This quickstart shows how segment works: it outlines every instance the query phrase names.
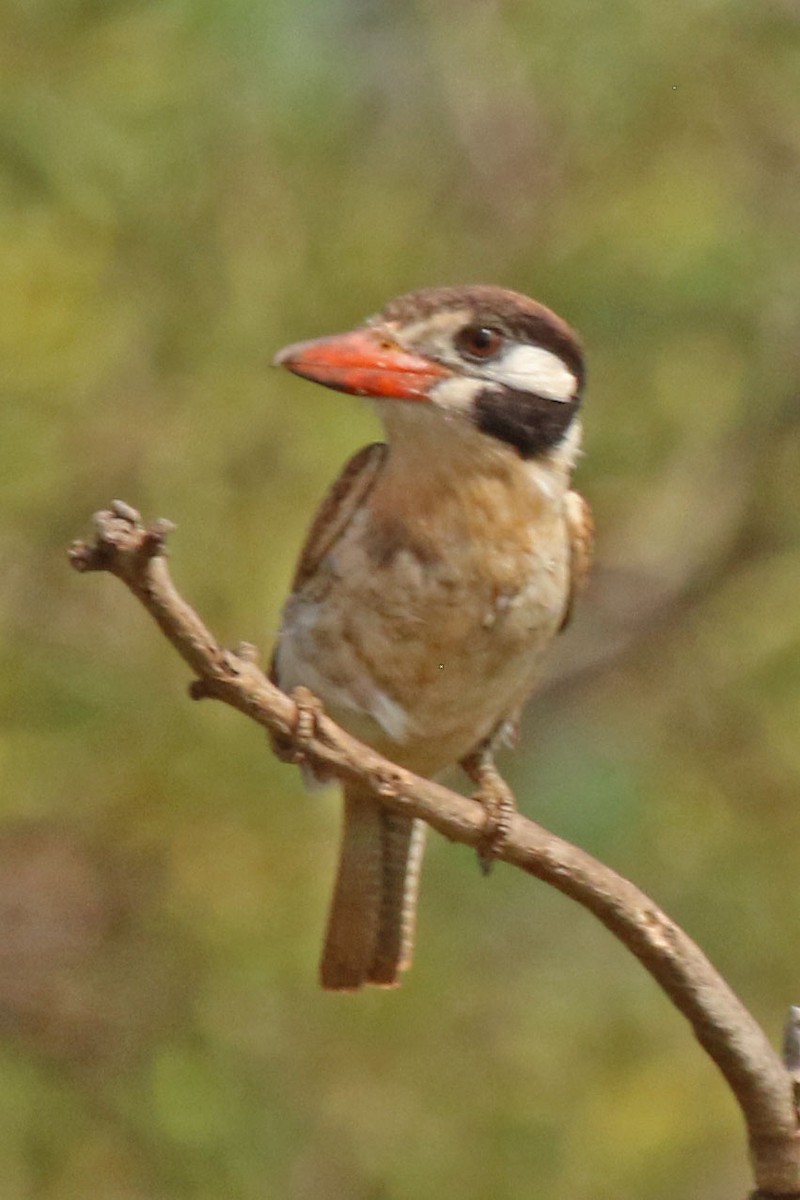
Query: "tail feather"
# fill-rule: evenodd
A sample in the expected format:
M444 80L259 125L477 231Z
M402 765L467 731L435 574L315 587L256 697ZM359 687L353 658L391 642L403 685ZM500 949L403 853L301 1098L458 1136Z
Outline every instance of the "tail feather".
M367 982L382 986L395 986L400 983L399 974L410 967L413 953L420 874L425 844L426 826L423 822L382 809L383 887L377 940Z
M345 790L343 829L339 863L320 968L321 986L331 990L357 990L365 984L392 986L399 984L399 973L411 964L420 869L424 846L425 824L383 808L351 786Z

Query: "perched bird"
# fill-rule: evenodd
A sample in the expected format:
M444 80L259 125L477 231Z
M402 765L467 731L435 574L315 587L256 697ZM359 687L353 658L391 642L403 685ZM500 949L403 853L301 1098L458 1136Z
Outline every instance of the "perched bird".
M569 617L576 588L588 569L592 528L588 507L570 485L582 433L578 414L585 380L580 346L570 327L549 309L526 297L491 285L426 289L396 298L380 313L352 332L291 345L276 355L276 364L327 387L373 400L388 440L364 447L346 465L312 523L285 608L273 662L273 679L285 690L307 686L341 726L400 765L426 777L461 762L489 800L504 788L493 767L492 750L511 728L538 679L545 650ZM392 986L410 963L425 825L381 807L349 785L345 788L343 837L321 966L321 983L327 989L350 991L367 984Z

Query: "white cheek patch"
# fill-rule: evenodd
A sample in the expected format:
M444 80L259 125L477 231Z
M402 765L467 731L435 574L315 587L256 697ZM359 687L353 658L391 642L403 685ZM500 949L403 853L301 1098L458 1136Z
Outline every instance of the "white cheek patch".
M516 345L511 348L495 363L485 364L482 369L485 376L508 387L532 393L554 401L566 403L574 397L578 381L559 356L539 346Z
M458 375L453 375L436 384L431 393L431 397L438 407L458 411L469 411L476 396L486 386L481 378Z

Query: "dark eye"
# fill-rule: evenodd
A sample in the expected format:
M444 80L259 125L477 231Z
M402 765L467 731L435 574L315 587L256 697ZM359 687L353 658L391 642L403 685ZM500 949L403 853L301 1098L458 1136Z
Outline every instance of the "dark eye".
M498 354L504 343L504 336L499 330L491 326L477 325L470 325L461 330L455 340L456 349L463 355L476 360L489 360Z

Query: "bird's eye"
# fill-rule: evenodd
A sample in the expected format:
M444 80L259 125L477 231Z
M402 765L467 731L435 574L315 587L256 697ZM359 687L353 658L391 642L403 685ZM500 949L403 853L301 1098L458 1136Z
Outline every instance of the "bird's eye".
M470 325L461 330L457 336L455 342L456 349L465 356L473 359L483 361L488 360L496 356L504 344L504 338L502 333L494 327L481 325Z

